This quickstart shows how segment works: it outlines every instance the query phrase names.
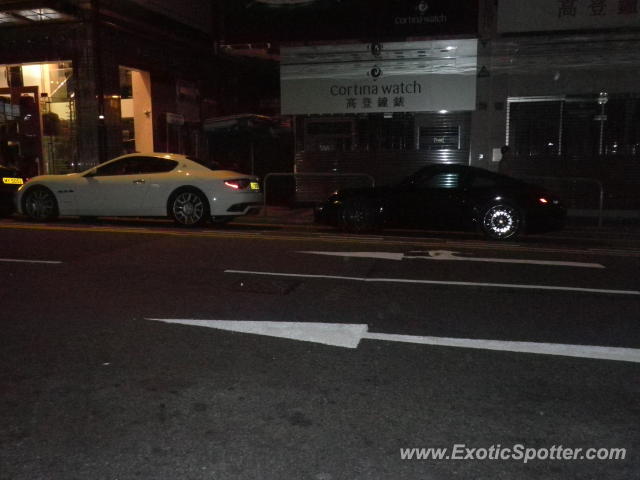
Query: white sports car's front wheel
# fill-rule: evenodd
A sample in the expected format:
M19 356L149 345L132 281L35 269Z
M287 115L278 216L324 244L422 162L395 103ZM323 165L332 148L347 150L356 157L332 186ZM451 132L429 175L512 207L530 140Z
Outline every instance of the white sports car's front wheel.
M173 194L169 202L169 213L176 223L183 226L199 226L205 223L210 217L208 201L202 193L196 190L190 189L178 190Z
M52 220L58 217L58 206L57 201L53 193L48 188L41 186L34 186L25 193L23 199L23 211L30 220L41 222Z

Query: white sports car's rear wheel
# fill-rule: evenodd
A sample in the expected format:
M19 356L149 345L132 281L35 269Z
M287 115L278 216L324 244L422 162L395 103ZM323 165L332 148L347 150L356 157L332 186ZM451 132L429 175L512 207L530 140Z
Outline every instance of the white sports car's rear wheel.
M23 200L23 211L30 220L42 222L55 219L58 215L58 206L57 201L53 193L48 188L40 186L30 188L24 195Z
M175 192L172 196L169 202L169 211L170 215L177 224L185 226L199 226L206 222L210 217L208 201L202 193L196 190L186 189Z

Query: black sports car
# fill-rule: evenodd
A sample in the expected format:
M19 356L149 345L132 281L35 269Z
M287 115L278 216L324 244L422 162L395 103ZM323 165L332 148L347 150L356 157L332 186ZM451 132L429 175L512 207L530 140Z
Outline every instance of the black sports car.
M15 211L14 200L15 194L19 187L24 183L24 179L19 175L18 171L12 168L0 165L0 217L10 216Z
M453 164L439 164L426 166L395 186L352 189L340 191L315 209L315 222L332 225L351 232L364 232L387 226L463 229L479 229L490 239L513 239L522 232L539 233L563 228L566 209L556 194L514 178L473 167Z

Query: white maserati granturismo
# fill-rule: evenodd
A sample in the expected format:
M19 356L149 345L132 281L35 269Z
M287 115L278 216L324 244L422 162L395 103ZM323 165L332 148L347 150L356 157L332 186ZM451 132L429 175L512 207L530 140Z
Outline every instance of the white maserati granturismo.
M209 219L216 223L226 222L236 217L259 212L263 197L258 179L248 175L228 170L213 170L183 155L159 153L135 153L118 157L83 172L63 175L45 175L34 177L21 186L16 196L16 205L18 212L35 221L47 221L62 216L96 217L105 216L170 217L178 224L188 226L201 225Z

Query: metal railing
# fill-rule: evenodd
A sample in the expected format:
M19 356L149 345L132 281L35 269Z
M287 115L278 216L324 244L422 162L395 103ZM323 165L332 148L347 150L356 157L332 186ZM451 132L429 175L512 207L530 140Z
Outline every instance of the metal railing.
M520 179L531 183L535 183L539 185L554 191L564 196L567 201L576 201L575 189L578 185L589 186L593 186L595 191L597 191L598 215L598 227L602 227L603 221L604 195L605 196L603 183L597 179L582 177L559 177L537 176L519 176Z
M363 178L367 179L371 187L375 187L375 180L373 176L365 173L339 173L317 172L304 172L300 173L286 172L275 172L266 174L263 181L263 190L264 194L263 205L263 216L267 216L267 188L269 179L276 177L293 177L294 179L298 177L307 178L327 178L336 179L353 177L351 178Z

